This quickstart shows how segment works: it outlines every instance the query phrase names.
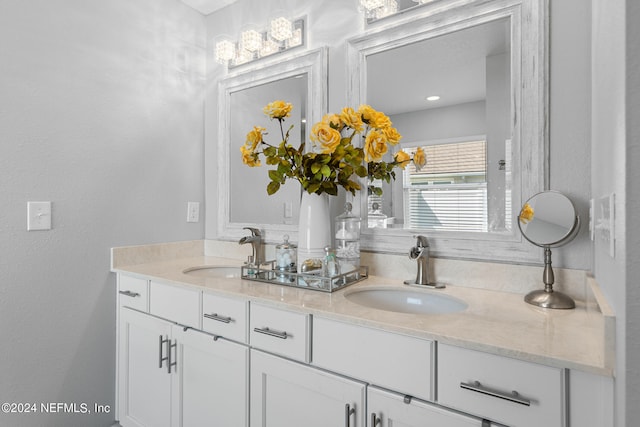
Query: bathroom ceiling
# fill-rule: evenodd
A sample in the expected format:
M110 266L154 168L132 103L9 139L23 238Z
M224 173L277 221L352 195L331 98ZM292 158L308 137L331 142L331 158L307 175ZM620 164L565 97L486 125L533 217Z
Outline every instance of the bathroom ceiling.
M237 0L179 0L183 3L191 7L205 15L207 15L215 11L235 2Z

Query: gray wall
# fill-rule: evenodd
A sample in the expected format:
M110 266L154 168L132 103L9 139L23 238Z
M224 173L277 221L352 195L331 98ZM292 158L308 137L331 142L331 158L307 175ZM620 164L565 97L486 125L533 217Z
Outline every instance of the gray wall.
M204 81L204 17L174 0L3 0L0 4L0 286L0 402L53 402L113 405L115 372L115 278L109 271L109 248L114 246L203 238L203 224L186 224L186 201L203 201L203 104L201 95ZM114 415L0 415L0 426L109 426ZM45 200L53 202L53 230L26 232L26 202Z

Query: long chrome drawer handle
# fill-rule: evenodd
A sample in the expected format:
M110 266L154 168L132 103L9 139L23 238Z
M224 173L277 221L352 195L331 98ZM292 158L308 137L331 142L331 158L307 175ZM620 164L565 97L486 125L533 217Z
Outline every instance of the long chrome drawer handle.
M127 291L119 291L120 294L130 297L138 297L141 295L138 293L134 292L126 290Z
M220 316L216 313L212 313L214 314L204 314L203 317L213 320L225 323L229 323L233 321L234 320L230 317L224 317Z
M283 332L275 331L272 330L267 327L263 328L254 328L254 332L255 332L275 337L282 339L286 339L291 336L291 335L284 331Z
M527 399L521 398L517 391L513 391L509 394L495 390L484 387L480 382L476 381L472 384L461 382L460 387L464 389L495 397L509 401L515 403L527 406L531 406L531 401Z

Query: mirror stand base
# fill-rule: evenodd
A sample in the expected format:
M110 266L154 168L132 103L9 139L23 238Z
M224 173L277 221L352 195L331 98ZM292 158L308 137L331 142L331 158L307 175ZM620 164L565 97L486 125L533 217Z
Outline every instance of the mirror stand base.
M573 299L565 294L555 291L537 290L531 292L525 296L524 300L528 303L534 305L545 308L558 309L571 309L575 308L575 303Z

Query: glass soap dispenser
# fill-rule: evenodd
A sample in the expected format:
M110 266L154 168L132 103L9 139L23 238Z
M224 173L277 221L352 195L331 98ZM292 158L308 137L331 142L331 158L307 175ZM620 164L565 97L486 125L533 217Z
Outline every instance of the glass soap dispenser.
M336 254L339 267L341 273L347 273L359 269L360 265L360 241L361 219L352 213L352 204L348 201L345 206L345 212L335 218L335 240Z

